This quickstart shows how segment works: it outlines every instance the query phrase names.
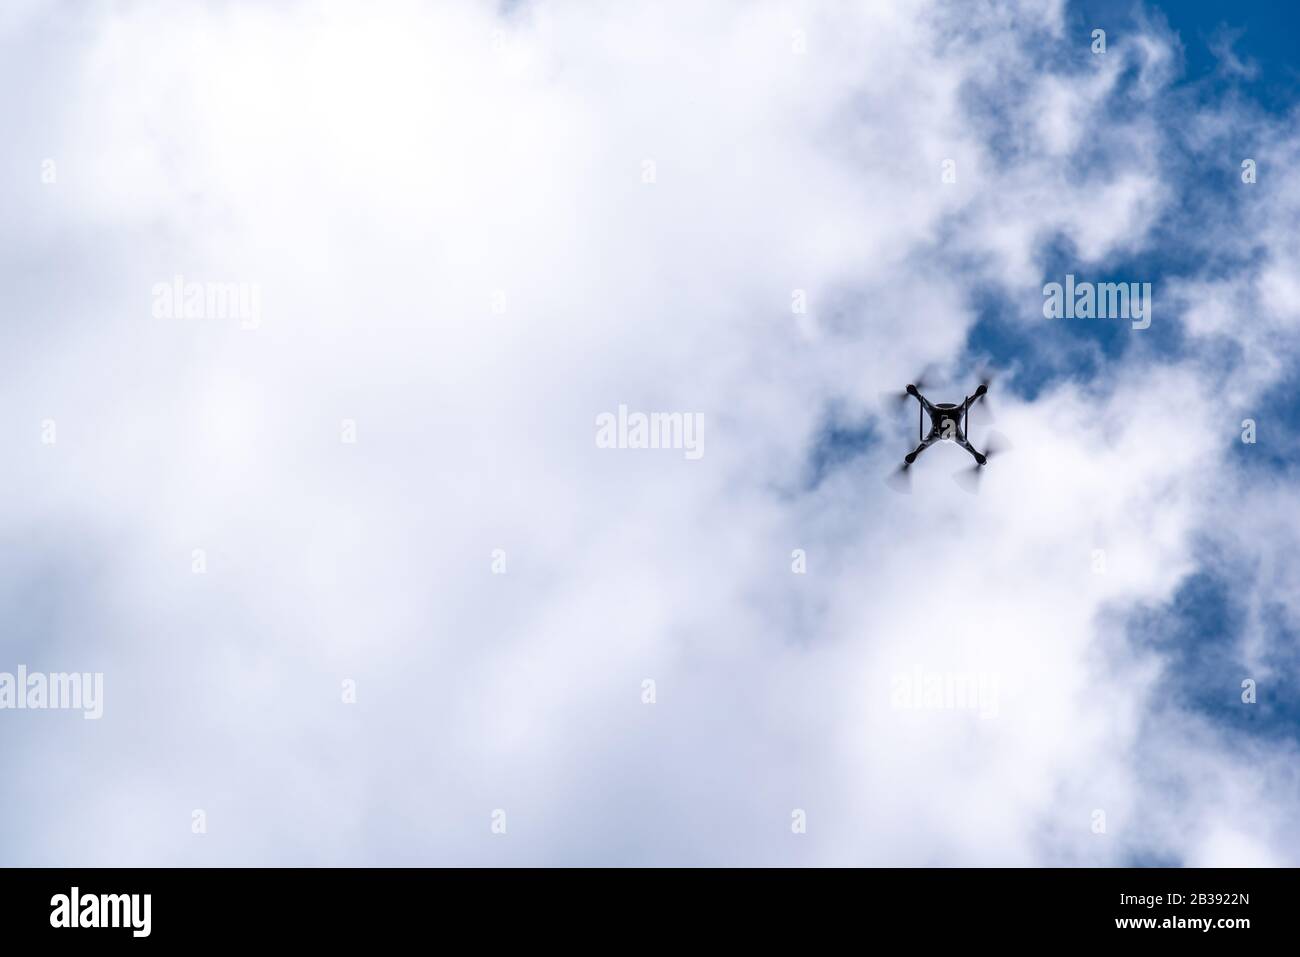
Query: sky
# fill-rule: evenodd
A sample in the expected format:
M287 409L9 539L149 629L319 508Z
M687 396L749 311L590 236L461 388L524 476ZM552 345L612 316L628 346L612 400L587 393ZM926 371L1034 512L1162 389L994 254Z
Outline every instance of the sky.
M0 864L13 865L1295 866L1300 863L1300 498L1292 417L1300 412L1300 94L1288 6L1220 3L576 3L6 3L0 14L0 438L0 675L102 674L102 710L0 707ZM970 413L975 445L1009 444L982 472L977 495L953 477L972 460L948 442L924 452L903 495L886 480L915 443L912 408L881 399L923 375L930 399L960 402L987 371L991 394ZM1044 287L1064 281L1151 284L1150 320L1046 317ZM623 409L699 423L699 452L602 440L599 422Z

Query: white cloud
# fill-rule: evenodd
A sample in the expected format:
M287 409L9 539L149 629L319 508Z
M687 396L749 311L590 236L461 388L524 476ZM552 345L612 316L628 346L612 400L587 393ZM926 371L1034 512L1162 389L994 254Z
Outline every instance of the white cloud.
M913 5L759 7L527 5L500 19L475 6L137 8L80 23L39 77L3 75L39 94L43 120L5 145L16 216L0 237L51 272L12 277L30 327L0 389L14 453L4 532L39 532L70 613L51 623L25 606L17 652L58 647L57 666L103 663L107 702L101 729L34 721L2 730L19 770L58 750L80 765L9 794L14 862L135 864L220 862L1115 863L1148 850L1200 860L1295 862L1293 846L1267 847L1293 810L1260 789L1251 825L1238 798L1176 797L1203 836L1147 832L1153 801L1141 762L1162 662L1105 623L1131 603L1165 601L1198 559L1194 544L1224 444L1196 360L1161 368L1138 350L1089 389L1061 383L1029 403L1002 395L998 424L1017 444L972 500L948 481L964 454L943 446L926 454L912 499L894 498L879 482L907 441L894 436L810 493L799 486L828 402L861 417L926 361L953 362L974 319L971 289L994 283L1038 313L1041 245L1063 231L1087 263L1144 245L1170 197L1151 172L1170 48L1162 31L1135 38L1147 111L1108 127L1095 170L1075 178L1058 161L1089 129L1009 106L1026 84L1044 106L1081 103L1105 125L1113 73L1044 74L1033 44L1062 36L1060 4L1022 5L1023 41L1000 29L1007 14ZM596 449L592 422L618 406L704 412L706 457ZM261 284L263 324L152 319L150 288L174 275ZM891 708L890 677L914 669L999 675L998 715ZM1175 735L1182 757L1210 780L1233 766L1215 741ZM19 19L3 43L33 44L53 27ZM1262 303L1286 319L1280 281L1264 282ZM1198 313L1197 329L1231 330L1222 309ZM508 809L510 834L494 844L488 814ZM1008 122L1018 150L1004 155L990 130ZM37 422L57 418L58 445L39 445ZM210 834L189 834L191 808L209 810ZM808 835L790 835L790 810L809 810ZM90 582L69 570L66 555L89 556ZM38 180L45 155L60 163L56 186ZM807 549L808 575L790 574L791 549ZM358 704L340 704L341 679L357 680ZM1110 810L1107 836L1089 830L1094 809ZM809 316L790 314L793 290L808 292ZM208 552L208 574L190 574L195 547ZM1105 576L1091 570L1098 541L1110 557ZM341 420L356 420L357 443L340 442ZM640 703L645 677L656 680L658 703Z

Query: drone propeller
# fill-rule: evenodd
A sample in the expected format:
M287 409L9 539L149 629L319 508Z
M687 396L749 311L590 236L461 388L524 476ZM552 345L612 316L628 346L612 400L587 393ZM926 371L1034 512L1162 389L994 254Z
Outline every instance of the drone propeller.
M901 494L911 494L912 488L912 482L910 470L911 464L905 461L885 478L885 482L892 490Z
M892 412L899 412L912 395L905 389L897 391L885 391L880 394L881 404ZM920 392L933 383L932 378L932 367L927 367L920 375L911 380L911 384Z
M971 401L971 408L978 404L982 407L981 411L986 420L992 421L996 419L992 404L988 397L988 391L997 376L990 370L986 369L981 372L976 393Z
M989 432L985 440L986 448L984 452L986 459L990 459L1011 450L1013 446L1004 434L995 430Z
M953 478L956 483L971 494L979 494L984 469L988 461L1012 448L1010 443L1002 433L993 431L986 437L985 463L978 463L954 473Z

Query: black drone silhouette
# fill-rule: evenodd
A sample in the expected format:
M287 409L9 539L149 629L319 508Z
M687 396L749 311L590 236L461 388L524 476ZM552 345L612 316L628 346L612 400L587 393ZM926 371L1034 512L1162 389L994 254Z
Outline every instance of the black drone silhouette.
M981 470L987 465L990 457L1003 450L1006 446L997 433L990 433L988 447L982 452L971 443L967 436L971 408L988 394L991 379L985 377L974 392L968 395L959 403L933 403L923 395L918 384L908 384L903 392L892 394L891 398L904 402L910 397L918 400L918 446L904 456L904 461L890 479L890 484L902 491L910 490L909 469L923 452L936 442L951 441L967 451L973 457L975 465L954 477L973 492L977 490ZM924 420L927 413L932 424L928 433L924 431Z

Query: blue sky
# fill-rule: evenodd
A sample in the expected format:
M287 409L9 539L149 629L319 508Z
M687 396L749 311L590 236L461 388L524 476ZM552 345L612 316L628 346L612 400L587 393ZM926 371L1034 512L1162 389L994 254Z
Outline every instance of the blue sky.
M1141 21L1163 21L1178 36L1181 71L1167 92L1171 100L1216 103L1231 97L1245 113L1257 112L1270 121L1285 123L1300 103L1300 80L1289 38L1300 17L1291 5L1194 2L1152 6L1123 2L1069 3L1066 21L1086 33L1100 27L1108 31L1109 42L1122 42L1127 31L1141 28ZM1098 282L1131 280L1135 275L1159 285L1169 277L1239 270L1241 257L1219 249L1211 262L1197 229L1240 210L1242 200L1238 152L1253 154L1249 139L1230 144L1235 151L1197 149L1181 136L1182 113L1170 112L1162 129L1164 157L1178 173L1171 183L1178 200L1156 226L1157 240L1132 255L1113 258L1077 278ZM970 337L970 351L1028 367L1011 383L1031 397L1056 376L1089 376L1096 372L1096 357L1079 350L1073 338L1098 342L1102 356L1113 358L1136 341L1115 324L1062 324L1055 338L1044 341L1041 330L1011 329L998 313L1022 306L992 297L980 305L980 320ZM1043 249L1044 275L1061 276L1079 261L1077 251L1063 235ZM1185 345L1178 323L1158 324L1141 344L1175 356ZM1226 71L1221 60L1225 49L1251 68L1249 75Z
M1222 95L1233 83L1238 85L1253 99L1267 109L1285 111L1294 108L1300 78L1289 38L1297 23L1297 13L1289 3L1235 3L1228 0L1191 0L1150 7L1159 12L1181 39L1185 68L1182 84L1205 86L1206 95ZM1083 2L1070 5L1072 21L1079 24L1112 23L1121 31L1132 26L1142 6L1117 0L1113 2ZM1238 61L1257 67L1253 75L1225 77L1220 52L1227 40Z
M1227 557L1188 577L1169 601L1135 612L1130 626L1135 641L1151 644L1171 656L1171 696L1234 734L1295 740L1300 733L1300 687L1296 679L1297 637L1292 624L1275 606L1264 605L1261 624L1279 680L1257 708L1241 708L1240 689L1224 676L1251 673L1238 648L1248 624L1240 592L1250 588L1255 571L1250 555ZM1069 21L1081 27L1105 27L1112 42L1135 27L1135 17L1162 16L1181 41L1183 72L1170 91L1174 97L1211 103L1229 96L1242 102L1242 109L1281 124L1293 122L1300 99L1300 79L1290 38L1300 24L1300 13L1293 5L1199 2L1143 7L1129 3L1071 3ZM1240 213L1242 193L1236 154L1195 150L1179 142L1179 114L1171 114L1165 134L1180 163L1181 176L1173 183L1179 197L1153 242L1139 254L1106 262L1085 277L1097 281L1125 281L1137 276L1160 286L1171 277L1233 273L1241 261L1208 262L1199 232L1214 230L1218 212L1229 209L1233 227L1249 232L1248 217ZM969 336L968 352L1017 367L1018 373L1007 385L1032 398L1064 378L1091 381L1137 341L1119 324L1092 323L1060 324L1049 337L1006 320L1002 313L1021 307L991 296ZM1244 445L1231 427L1223 437L1234 467L1293 477L1298 454L1295 442ZM1300 412L1294 364L1262 398L1270 422L1280 426ZM1151 361L1180 361L1192 349L1177 322L1158 323L1140 343L1153 351ZM1077 252L1064 240L1045 249L1045 276L1061 276L1077 262ZM1250 72L1226 70L1223 58L1228 49ZM1076 338L1099 345L1098 352L1080 350ZM1248 141L1232 144L1251 151ZM1233 355L1221 356L1232 367Z
M511 4L178 4L89 10L16 3L0 14L0 99L14 123L0 154L0 283L10 319L0 327L0 431L7 443L0 671L103 672L104 715L0 710L0 856L6 864L1290 865L1300 862L1297 722L1300 522L1292 416L1300 411L1300 148L1293 12L1287 5L998 3L585 4L561 1ZM991 367L996 421L975 412L977 445L993 426L1012 442L972 497L951 481L966 453L938 444L917 463L909 496L883 482L915 440L914 408L895 416L879 400L927 369L935 401L966 394ZM1043 287L1066 277L1153 284L1153 324L1043 317ZM704 453L601 446L592 423L620 408L701 417ZM257 292L257 315L161 309L156 291L176 279Z

